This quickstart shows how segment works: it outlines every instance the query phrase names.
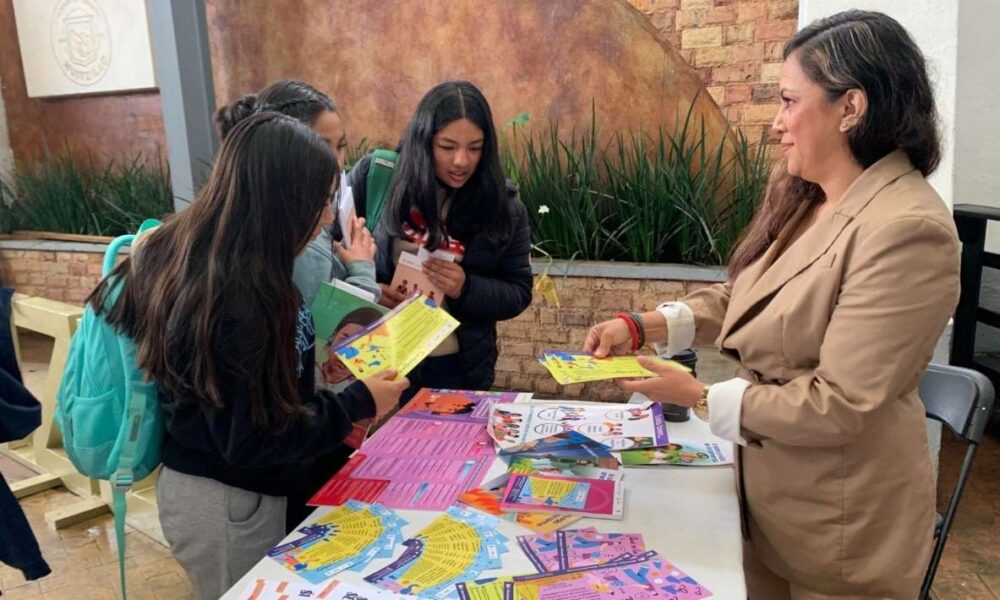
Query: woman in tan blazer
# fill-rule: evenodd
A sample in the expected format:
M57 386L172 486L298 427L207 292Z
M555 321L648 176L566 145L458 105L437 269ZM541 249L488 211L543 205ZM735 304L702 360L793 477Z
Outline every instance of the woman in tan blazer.
M728 282L694 292L657 310L600 323L590 330L585 348L601 355L635 349L639 338L667 344L667 354L694 345L713 344L740 366L738 378L708 387L682 371L659 368L644 360L659 376L622 385L656 400L692 407L717 434L739 444L739 480L744 529L744 566L751 600L916 598L931 550L935 513L935 493L918 383L959 295L959 255L957 237L948 208L923 178L937 167L939 151L934 104L923 57L905 30L895 20L878 13L850 11L813 23L788 42L780 83L783 104L772 126L785 154L772 179L760 210L730 261Z

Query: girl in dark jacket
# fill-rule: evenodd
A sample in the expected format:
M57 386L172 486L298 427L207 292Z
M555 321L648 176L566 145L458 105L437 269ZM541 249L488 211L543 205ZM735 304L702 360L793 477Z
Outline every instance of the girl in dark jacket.
M158 387L167 433L157 491L160 522L175 558L185 568L198 599L218 598L286 534L286 497L301 497L318 458L340 447L356 421L383 415L393 406L408 382L387 371L353 384L338 394L314 391L314 336L310 314L292 280L294 259L318 232L321 214L337 181L339 167L335 155L317 133L298 120L269 111L243 118L225 137L209 179L190 208L174 215L148 237L87 299L113 325L136 341L138 362ZM120 295L110 310L104 311L110 282L125 279Z
M497 357L496 322L516 317L531 304L532 278L529 259L530 234L526 211L518 198L516 188L506 180L500 162L497 136L488 102L476 87L465 81L447 81L432 88L420 102L404 133L389 195L375 230L377 278L382 288L382 303L391 308L406 297L389 286L401 252L416 252L420 248L449 251L456 260L427 259L422 268L429 281L444 292L443 307L462 323L458 330L410 375L412 386L404 395L404 401L422 387L489 389L493 383ZM349 176L360 215L365 213L365 185L371 158L362 159Z

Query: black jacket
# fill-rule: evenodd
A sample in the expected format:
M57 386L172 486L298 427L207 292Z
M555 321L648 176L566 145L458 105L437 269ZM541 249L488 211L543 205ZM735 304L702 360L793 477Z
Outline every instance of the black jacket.
M300 314L299 346L300 354L299 390L301 401L312 409L314 417L298 419L284 431L257 429L251 419L249 382L230 369L220 366L217 373L224 396L222 407L217 409L204 408L193 398L177 398L161 389L159 398L164 409L167 434L163 454L164 465L182 473L210 478L225 484L265 495L303 497L316 490L318 473L327 478L332 470L323 464L323 458L338 450L356 422L376 415L374 401L364 384L356 382L339 394L314 390L314 336L307 312ZM223 334L215 341L213 352L238 364L241 356L252 354L256 329L261 325L244 315L236 314L223 320ZM226 361L216 358L215 365L224 365Z
M456 333L460 350L459 357L464 371L467 386L473 389L490 389L495 377L495 365L498 356L496 322L516 317L530 305L532 298L532 276L530 264L530 231L526 209L517 197L517 188L508 182L508 192L512 198L514 208L510 217L516 222L511 238L503 245L491 244L483 235L464 241L466 248L461 264L467 277L459 299L447 299L447 309L461 324ZM388 215L385 202L380 223L376 227L374 236L377 246L376 267L378 282L390 283L394 270L392 251L393 241L385 226L385 219ZM358 215L363 217L366 204L365 185L370 160L366 157L358 163L349 175Z
M41 424L41 405L23 385L14 350L13 340L10 329L12 289L0 287L0 443L23 439ZM0 561L21 570L27 580L39 579L51 571L42 556L37 541L19 504L2 476L0 476Z

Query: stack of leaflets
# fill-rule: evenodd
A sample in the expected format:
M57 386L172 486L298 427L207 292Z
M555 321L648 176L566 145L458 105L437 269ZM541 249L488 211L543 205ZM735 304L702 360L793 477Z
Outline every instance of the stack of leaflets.
M506 459L511 473L560 475L564 476L591 477L599 474L600 470L618 470L620 461L604 445L575 431L571 431L539 439L526 444L515 453L504 452L500 455Z
M469 506L514 522L534 531L543 532L555 531L582 518L585 513L563 509L556 506L540 507L509 502L506 493L511 478L526 475L578 478L586 484L589 479L617 482L619 488L623 474L619 469L619 462L605 446L577 432L570 432L536 440L527 444L517 453L501 453L501 457L508 463L508 471L501 476L484 483L485 489L473 489L459 496L459 501ZM489 486L499 486L496 490Z
M455 597L457 592L454 586L457 582L476 579L482 571L502 568L501 554L508 552L506 537L495 530L498 521L495 517L472 511L451 507L419 532L416 536L403 542L405 549L402 555L386 567L365 577L365 581L392 592L442 599Z
M646 552L643 536L637 533L602 533L593 528L565 530L549 534L518 536L517 540L520 547L539 572L553 572L577 567L596 566L613 562L626 555L638 555Z
M538 512L554 512L621 520L623 516L624 504L624 488L621 475L622 471L599 470L598 478L567 477L550 475L511 474L501 499L501 506L504 510Z
M459 495L458 500L461 504L514 523L532 531L543 532L552 532L580 520L583 516L564 513L524 512L517 512L504 510L501 505L504 489L488 489L474 488Z
M380 428L330 481L309 500L312 505L338 505L349 499L380 503L398 509L443 510L454 504L460 494L470 489L488 485L496 462L496 451L485 427L493 405L500 403L509 403L524 398L526 394L453 390L422 389L410 402Z
M571 351L545 350L538 359L553 376L559 384L563 385L624 378L647 378L656 375L640 365L636 356L611 356L604 358L598 358L589 353ZM690 372L689 368L675 361L654 357L648 357L670 367Z
M294 598L314 598L324 600L413 600L413 597L396 594L368 587L364 588L334 579L319 585L303 584L280 580L257 579L246 586L236 600L290 600Z
M540 600L550 598L598 599L627 598L631 600L690 600L707 598L713 595L710 591L670 562L652 550L636 555L626 553L611 561L600 564L568 568L532 575L514 576L511 599L528 600Z
M519 545L539 572L528 575L511 575L463 582L455 584L460 600L612 600L619 598L642 600L691 600L713 596L710 591L656 552L647 550L642 535L637 533L603 533L591 528L540 535L518 536Z
M345 570L362 571L374 558L390 558L396 546L402 539L401 528L407 523L391 510L377 504L367 504L355 501L351 501L335 508L312 524L297 530L302 536L284 544L272 548L267 555L311 583L317 584Z
M507 575L490 578L477 579L473 581L461 582L456 584L456 589L459 600L514 600L513 591L514 575Z

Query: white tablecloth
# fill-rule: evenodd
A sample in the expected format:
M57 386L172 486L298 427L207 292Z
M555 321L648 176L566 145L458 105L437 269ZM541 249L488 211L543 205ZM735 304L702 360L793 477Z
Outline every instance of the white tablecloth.
M637 532L643 534L647 547L660 553L712 591L715 598L722 600L745 600L746 594L742 566L742 553L738 502L736 497L734 468L730 465L713 467L647 467L629 468L625 473L626 500L624 521L585 518L570 527L594 527L603 532ZM516 544L515 536L533 533L507 521L500 521L499 530L511 539L510 552L503 555L503 573L520 574L535 572L532 565ZM222 598L233 600L256 578L295 580L300 578L265 556ZM731 450L729 443L713 437L706 424L693 416L687 423L668 423L668 434L688 440L714 440ZM401 510L397 513L409 523L402 532L410 538L440 513L436 512ZM393 559L380 559L372 562L363 574L343 572L335 577L347 582L366 585L362 577L388 564ZM331 509L319 507L302 525L312 522ZM501 571L485 571L481 577L495 576ZM299 536L291 534L285 542Z

